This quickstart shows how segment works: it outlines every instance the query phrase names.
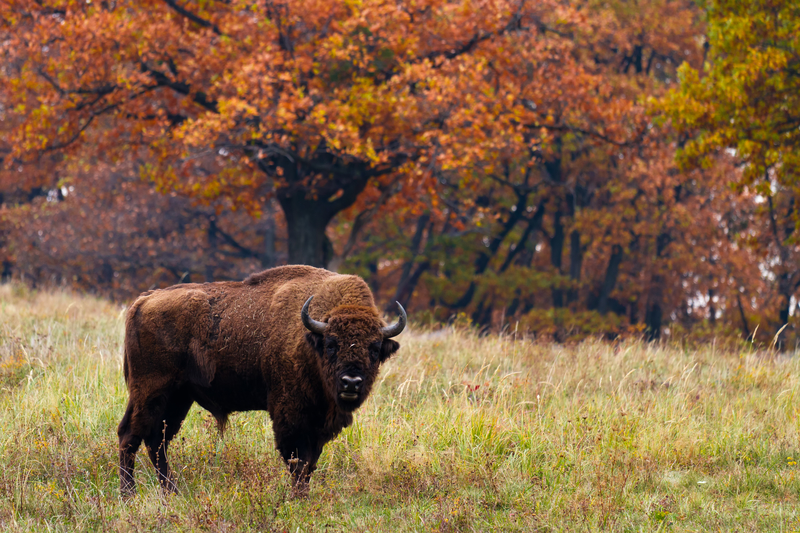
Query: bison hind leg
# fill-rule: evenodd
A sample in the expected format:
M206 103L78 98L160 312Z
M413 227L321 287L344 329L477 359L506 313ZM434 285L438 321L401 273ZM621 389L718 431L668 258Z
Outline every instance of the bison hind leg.
M152 429L145 441L151 461L156 469L159 482L165 492L177 493L177 486L174 476L170 469L167 457L167 449L170 442L179 431L182 423L191 407L193 400L186 390L179 390L168 399L162 416L157 418L161 421Z
M123 498L127 498L133 496L136 492L134 476L135 455L142 442L142 438L134 434L131 430L131 419L133 411L133 404L129 401L124 415L118 427L120 466L119 464L120 491Z

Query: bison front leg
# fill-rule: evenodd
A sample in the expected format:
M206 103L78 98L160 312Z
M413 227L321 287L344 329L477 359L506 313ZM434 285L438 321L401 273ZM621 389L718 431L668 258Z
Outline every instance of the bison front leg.
M278 448L292 475L292 497L306 497L310 489L310 479L317 466L317 462L321 453L324 443L314 435L302 434L295 434L278 438Z

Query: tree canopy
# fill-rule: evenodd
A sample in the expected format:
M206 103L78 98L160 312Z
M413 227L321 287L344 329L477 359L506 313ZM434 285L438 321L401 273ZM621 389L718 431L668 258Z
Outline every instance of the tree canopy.
M796 140L796 8L789 3L712 2L702 7L690 0L628 0L339 1L152 0L138 1L1 0L3 84L0 88L0 241L4 274L34 283L53 281L126 298L140 290L176 282L239 278L253 270L290 261L362 274L382 302L398 300L413 312L439 320L459 317L484 327L515 327L556 338L644 331L653 340L666 332L751 336L757 325L767 337L792 320L800 278L794 241Z
M708 4L707 57L701 70L684 63L679 70L680 87L667 98L669 115L678 130L688 137L680 153L686 164L710 164L706 157L722 148L735 149L735 156L745 162L743 176L744 183L755 183L758 190L768 190L770 180L775 179L785 183L796 183L799 169L800 117L797 111L800 107L800 5L791 1L756 1L714 0Z
M679 68L680 86L665 98L665 110L681 137L679 160L685 168L712 167L721 150L727 150L742 170L734 186L756 191L759 206L753 214L762 219L763 231L750 233L749 240L762 256L772 257L768 275L776 278L781 324L788 324L795 305L795 293L800 285L800 274L797 270L796 229L798 220L796 204L800 174L800 60L800 5L791 1L760 1L712 0L707 5L706 59L701 70L686 63Z

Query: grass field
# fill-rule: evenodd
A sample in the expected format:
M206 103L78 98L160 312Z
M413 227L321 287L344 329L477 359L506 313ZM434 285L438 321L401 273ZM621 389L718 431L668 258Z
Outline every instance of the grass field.
M515 340L513 336L478 337L467 330L409 331L398 338L402 350L384 366L379 384L351 427L325 448L307 500L288 499L289 478L275 449L267 413L235 414L223 439L219 437L211 417L195 405L170 451L181 494L163 498L145 452L137 456L138 497L125 503L118 496L116 428L127 397L120 367L124 308L101 300L56 292L29 292L22 286L0 285L0 530L79 530L348 531L710 531L791 531L800 529L799 430L800 386L798 358L753 351L722 350L711 346L693 350L629 343L588 342L572 347Z

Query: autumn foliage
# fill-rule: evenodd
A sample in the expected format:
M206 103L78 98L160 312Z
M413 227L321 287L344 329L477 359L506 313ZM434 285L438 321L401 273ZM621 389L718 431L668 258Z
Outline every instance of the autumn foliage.
M796 40L797 31L756 18L757 32L740 19L759 14L745 2L715 2L701 8L691 0L457 1L175 1L0 0L3 83L0 87L1 222L0 237L4 274L37 283L64 283L124 299L150 287L178 282L241 278L247 272L283 263L306 263L361 274L384 304L398 299L420 318L468 320L482 327L505 328L556 338L645 332L651 340L666 333L750 338L757 328L766 343L788 322L782 342L788 344L800 272L788 268L793 262L795 129L779 135L781 90L796 97L796 58L768 52L751 69L753 84L733 89L723 79L733 62L747 63L746 38ZM743 123L762 116L761 130L785 150L757 149L760 137L745 145L728 124ZM782 168L778 193L753 185ZM778 66L786 75L773 83L759 79L759 72ZM736 39L721 29L730 13L740 17ZM760 104L733 118L747 99Z

